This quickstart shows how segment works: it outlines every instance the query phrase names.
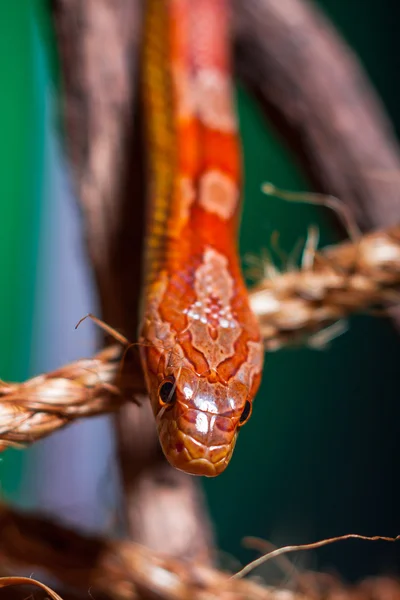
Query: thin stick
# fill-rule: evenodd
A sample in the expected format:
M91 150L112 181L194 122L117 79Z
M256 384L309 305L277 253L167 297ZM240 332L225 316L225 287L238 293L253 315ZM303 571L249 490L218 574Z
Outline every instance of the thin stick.
M114 328L109 325L108 324L91 313L88 313L85 317L81 318L75 327L76 330L83 321L89 318L104 331L110 335L120 343L125 346L121 359L117 377L119 378L122 377L125 360L128 353L132 346L144 345L140 342L130 342L126 337L121 334Z
M309 226L306 240L304 248L302 257L301 266L302 270L311 270L314 264L315 256L318 247L319 237L319 227L312 225Z
M243 538L243 545L247 548L258 550L265 555L267 553L278 550L276 546L270 542L257 537L250 536ZM296 580L299 580L301 574L295 565L284 555L278 557L277 563L283 573L290 577L294 575Z
M262 564L280 556L291 552L307 550L319 548L336 542L351 539L358 539L368 541L382 541L395 542L400 540L400 535L395 537L377 536L366 536L358 534L346 534L346 535L330 538L329 538L308 544L286 546L270 552L258 558L251 562L238 572L231 577L236 579L243 578L243 577Z
M26 577L9 576L11 577L0 577L0 588L12 586L23 585L33 585L42 589L49 595L51 599L56 600L62 600L61 596L60 596L50 588L44 584L34 579Z
M282 190L276 187L271 182L267 182L262 185L262 190L265 194L275 196L284 200L311 204L329 207L336 213L342 222L347 232L349 238L354 242L360 238L362 234L355 220L351 214L349 208L338 198L334 196L308 192L295 192L286 190Z
M130 344L129 340L115 329L97 317L90 313L79 320L74 329L78 329L82 322L89 318L102 329L123 345L128 345Z

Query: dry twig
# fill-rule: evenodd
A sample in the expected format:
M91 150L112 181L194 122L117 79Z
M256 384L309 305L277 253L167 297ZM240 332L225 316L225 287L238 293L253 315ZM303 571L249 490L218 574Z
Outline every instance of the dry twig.
M233 576L235 579L239 579L245 576L261 565L271 560L281 557L290 553L306 550L316 549L336 542L354 539L366 541L377 541L396 542L400 540L400 535L395 537L381 536L368 536L357 534L347 534L343 535L324 539L313 543L290 545L274 549L261 556L245 566Z
M36 580L26 577L21 577L9 576L7 577L0 577L0 588L7 588L5 587L28 585L37 587L46 592L49 598L53 600L63 600L58 594L42 583Z

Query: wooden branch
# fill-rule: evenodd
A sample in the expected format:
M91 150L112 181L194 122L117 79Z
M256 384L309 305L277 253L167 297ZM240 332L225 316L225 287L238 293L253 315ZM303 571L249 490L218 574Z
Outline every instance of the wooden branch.
M179 600L183 599L200 600L212 600L216 598L230 600L280 600L280 590L274 591L260 586L247 580L235 580L226 574L192 561L180 561L153 552L140 545L123 541L107 540L103 538L83 536L48 520L31 515L24 515L4 506L0 510L0 563L10 569L43 568L64 585L85 593L90 589L93 598L102 593L111 600L127 600L133 598L140 600ZM303 600L303 596L291 593L288 600Z
M203 565L196 561L178 560L151 551L139 545L129 542L82 535L47 519L31 514L24 514L0 504L0 560L2 572L9 570L30 571L37 569L44 570L68 590L68 599L80 594L86 599L89 589L91 597L107 600L216 600L283 600L334 600L339 597L345 600L383 600L400 598L400 582L394 578L386 577L369 578L355 585L345 584L332 575L323 573L299 572L290 587L268 587L249 579L234 579L231 574L222 572ZM292 573L292 564L285 565ZM6 582L0 579L0 587Z
M314 4L306 0L233 0L234 12L237 74L259 101L261 106L293 150L310 176L317 191L335 195L348 204L361 227L366 230L392 226L400 222L399 184L400 180L400 152L391 126L378 99L355 56Z
M104 320L122 331L128 337L135 339L137 326L138 284L140 280L143 210L143 174L137 118L137 77L141 22L141 0L52 0L53 18L61 65L62 85L62 105L66 136L66 144L76 190L83 212L87 243L98 286Z
M142 0L53 0L53 14L61 63L63 83L63 102L68 148L79 198L82 206L88 246L98 285L103 319L131 340L136 341L140 298L142 232L144 219L144 156L141 132L140 104L137 97L138 81L138 64L142 11ZM160 450L153 417L148 402L144 402L140 411L126 402L116 416L119 460L125 494L125 510L131 538L148 546L175 556L196 556L206 561L211 560L211 528L201 501L202 496L196 480L171 468Z

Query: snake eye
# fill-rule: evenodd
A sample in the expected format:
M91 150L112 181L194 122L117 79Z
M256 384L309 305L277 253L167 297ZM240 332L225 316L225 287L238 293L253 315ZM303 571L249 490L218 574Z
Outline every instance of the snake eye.
M243 411L239 420L239 426L243 425L247 422L251 415L252 411L252 406L251 402L247 401L246 402Z
M160 384L158 392L159 400L162 405L170 405L174 403L176 399L176 383L174 377L169 377L171 378L166 379Z

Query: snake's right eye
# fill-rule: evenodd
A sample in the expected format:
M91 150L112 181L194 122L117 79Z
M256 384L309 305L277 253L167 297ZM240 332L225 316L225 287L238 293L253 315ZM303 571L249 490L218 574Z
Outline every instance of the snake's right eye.
M176 398L176 383L174 377L169 377L162 382L159 387L158 394L159 400L161 405L165 406L166 405L171 405L175 402Z
M248 401L247 400L241 416L239 420L239 426L241 426L245 424L249 419L251 415L252 410L252 406L251 402Z

